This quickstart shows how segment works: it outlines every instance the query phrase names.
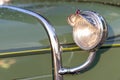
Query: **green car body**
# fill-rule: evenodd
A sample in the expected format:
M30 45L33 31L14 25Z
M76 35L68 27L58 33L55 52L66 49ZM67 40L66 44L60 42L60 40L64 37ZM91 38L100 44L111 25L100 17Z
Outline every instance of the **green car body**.
M100 1L102 0L82 1L54 1L54 0L50 2L50 1L29 0L23 1L25 0L22 0L18 1L14 1L10 3L10 5L30 10L40 14L47 18L54 28L59 40L61 46L63 51L62 58L62 65L69 68L77 66L85 61L89 54L87 51L84 51L79 48L74 42L72 36L72 27L67 24L67 18L69 15L74 13L77 9L84 10L89 10L97 12L105 18L108 25L108 38L100 48L97 52L97 55L94 62L93 63L88 69L80 73L74 74L68 74L63 76L64 80L116 80L120 80L120 64L119 62L120 50L120 1L118 0L108 1L110 0ZM52 80L52 66L51 51L49 43L49 40L46 32L39 21L31 16L13 10L5 9L0 9L0 80Z

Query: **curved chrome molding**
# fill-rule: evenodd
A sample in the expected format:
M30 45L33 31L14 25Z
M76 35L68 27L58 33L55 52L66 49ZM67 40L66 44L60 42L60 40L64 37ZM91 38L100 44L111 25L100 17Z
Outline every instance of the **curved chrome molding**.
M80 66L69 69L65 68L62 68L60 71L59 69L59 73L63 75L64 74L73 74L79 72L88 68L91 64L91 62L92 64L94 60L96 55L96 51L92 52L91 53L90 51L89 56L86 61L82 64Z
M52 58L53 64L52 62L53 66L53 72L54 76L53 74L53 80L63 80L62 74L61 76L58 72L59 69L60 71L61 65L61 57L60 52L61 54L60 49L60 48L58 40L54 29L50 23L41 15L31 11L19 8L12 6L6 6L2 5L1 7L0 5L0 8L10 9L13 10L27 14L34 17L40 21L45 29L48 35L50 41L52 52Z

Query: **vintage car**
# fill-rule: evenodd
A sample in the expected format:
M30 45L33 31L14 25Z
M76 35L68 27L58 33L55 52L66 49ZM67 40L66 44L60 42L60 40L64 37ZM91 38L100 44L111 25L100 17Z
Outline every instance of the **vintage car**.
M120 62L119 64L120 56L120 16L120 0L74 0L76 1L70 0L39 0L1 0L0 5L0 80L120 80ZM78 28L78 26L72 22L76 23L75 19L76 15L82 18L80 21L78 19L78 25L83 26ZM86 28L86 24L88 28Z

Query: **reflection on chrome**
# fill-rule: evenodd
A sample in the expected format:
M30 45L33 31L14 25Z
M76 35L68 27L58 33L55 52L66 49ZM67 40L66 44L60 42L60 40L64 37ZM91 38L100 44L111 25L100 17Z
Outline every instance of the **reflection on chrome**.
M107 26L104 20L101 16L94 12L90 11L82 11L78 13L78 10L76 15L76 13L69 16L68 18L68 22L73 28L73 37L76 44L80 47L85 50L90 50L94 48L101 42L102 38L106 38L107 35L106 30L107 32L107 27L105 26ZM104 28L105 30L105 31L103 30ZM103 34L104 33L106 34Z
M61 50L62 50L59 44L59 42L55 32L55 30L49 22L41 15L31 11L15 7L11 6L3 6L3 4L0 8L8 9L17 11L31 16L36 18L42 24L48 35L50 41L52 56L52 64L53 76L53 80L63 80L63 76L61 75L65 74L70 73L68 74L79 72L89 67L93 61L95 57L97 48L98 47L103 43L106 38L107 34L107 26L105 21L101 16L94 12L88 11L84 11L81 13L79 13L79 11L75 14L71 15L73 16L68 17L68 21L71 26L73 26L73 37L77 45L83 49L84 50L88 50L90 51L89 56L85 63L77 67L69 69L65 68L62 67ZM78 18L79 19L80 16L81 20L75 20ZM76 17L77 14L78 17Z

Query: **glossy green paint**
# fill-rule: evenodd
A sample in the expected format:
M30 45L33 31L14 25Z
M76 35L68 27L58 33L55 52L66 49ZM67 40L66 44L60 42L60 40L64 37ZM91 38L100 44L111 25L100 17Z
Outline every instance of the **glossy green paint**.
M43 3L38 2L40 3L33 3L32 5L28 5L27 3L23 5L17 4L19 3L13 5L17 6L31 10L41 14L47 18L51 23L55 29L59 39L60 43L65 44L69 43L73 43L72 34L72 27L68 25L66 20L67 16L75 12L78 8L82 10L90 10L95 11L99 13L105 18L108 23L109 27L109 31L110 31L108 36L112 36L120 34L119 26L120 24L120 7L118 7L107 5L95 3L89 3L63 2L57 2L51 3L47 2ZM24 14L9 10L6 10L0 9L0 50L5 50L9 49L22 48L35 47L39 47L48 46L49 44L48 38L45 31L37 20L30 16ZM8 66L1 66L0 64L0 80L48 80L52 80L52 79L51 57L50 52L46 52L48 53L42 54L25 56L15 57L1 58L1 60L12 60L16 61L12 65ZM82 73L78 74L70 75L66 75L64 76L64 80L81 80L79 79L86 80L119 80L120 78L119 73L120 75L120 71L119 66L120 68L119 59L120 54L120 49L119 47L117 48L110 48L102 49L98 50L97 55L97 56L93 65L87 70ZM85 61L88 56L88 52L84 51L76 50L78 51L72 51L62 52L65 54L62 54L63 60L63 66L68 67L74 67L80 64ZM114 41L107 43L108 44L119 43L120 45L120 41ZM39 4L41 6L35 6L36 4L38 5ZM116 38L116 40L119 40L120 38Z

